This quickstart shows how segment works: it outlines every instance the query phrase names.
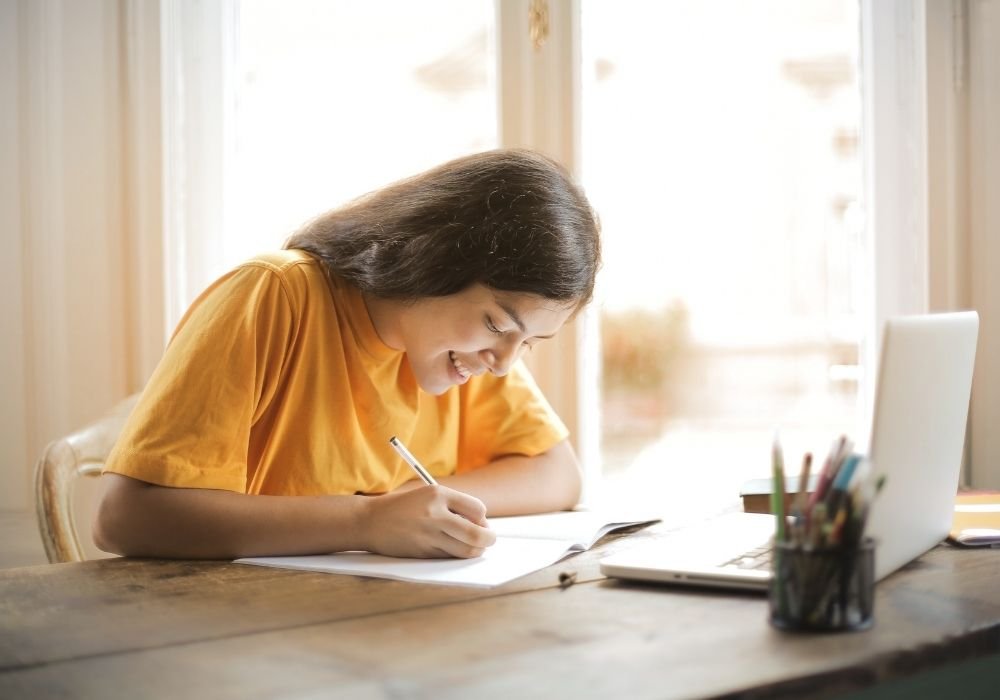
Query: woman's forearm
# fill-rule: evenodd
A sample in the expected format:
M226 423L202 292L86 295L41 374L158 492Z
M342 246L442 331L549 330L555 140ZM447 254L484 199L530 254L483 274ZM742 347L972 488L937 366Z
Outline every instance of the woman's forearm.
M103 551L133 556L179 558L228 559L246 556L312 554L364 548L363 534L360 530L365 496L253 496L220 490L172 488L157 486L116 474L105 474L102 479L105 492L94 522L94 541Z
M579 502L582 486L581 469L569 441L563 441L544 454L533 457L515 456L505 457L475 470L440 479L441 484L476 497L486 505L488 516L518 515L569 509Z
M247 556L318 554L350 550L365 550L401 557L476 557L495 542L495 535L485 525L486 506L477 499L441 485L376 496L272 496L240 494L226 491L158 486L117 474L105 474L102 478L105 491L96 515L93 532L95 544L104 551L131 556L172 558L229 559Z

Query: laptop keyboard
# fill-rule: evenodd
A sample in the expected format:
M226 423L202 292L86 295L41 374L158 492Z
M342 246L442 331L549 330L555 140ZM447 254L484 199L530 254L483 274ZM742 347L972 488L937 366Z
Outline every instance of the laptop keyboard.
M773 548L770 543L766 543L760 546L743 553L725 562L721 566L725 568L751 569L755 570L768 569L771 567Z

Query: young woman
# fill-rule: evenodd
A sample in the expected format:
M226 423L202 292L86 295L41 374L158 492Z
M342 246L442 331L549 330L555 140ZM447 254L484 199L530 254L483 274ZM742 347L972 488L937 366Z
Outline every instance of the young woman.
M290 238L283 251L251 259L212 284L186 312L109 459L102 479L104 491L94 526L95 543L105 551L134 556L210 558L364 550L406 557L477 557L495 540L485 517L571 508L579 498L581 473L565 430L518 358L535 343L551 337L591 298L600 257L598 225L586 198L561 167L543 156L525 150L499 150L461 158L373 193L316 219ZM426 487L388 443L397 435L440 482Z

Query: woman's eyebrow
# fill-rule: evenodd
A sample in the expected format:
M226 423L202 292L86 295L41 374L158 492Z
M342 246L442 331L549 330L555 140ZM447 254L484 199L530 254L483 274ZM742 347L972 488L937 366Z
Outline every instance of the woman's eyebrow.
M516 310L510 306L500 301L496 301L497 305L505 312L516 325L522 333L526 333L526 328L524 324ZM554 338L554 334L543 336L531 336L540 340Z

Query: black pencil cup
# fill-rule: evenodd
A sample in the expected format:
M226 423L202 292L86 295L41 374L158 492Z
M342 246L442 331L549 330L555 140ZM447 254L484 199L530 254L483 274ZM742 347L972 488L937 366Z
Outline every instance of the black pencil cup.
M824 632L862 630L872 626L874 619L874 540L866 537L859 545L813 548L788 542L776 543L773 554L773 575L769 590L770 623L781 630Z

